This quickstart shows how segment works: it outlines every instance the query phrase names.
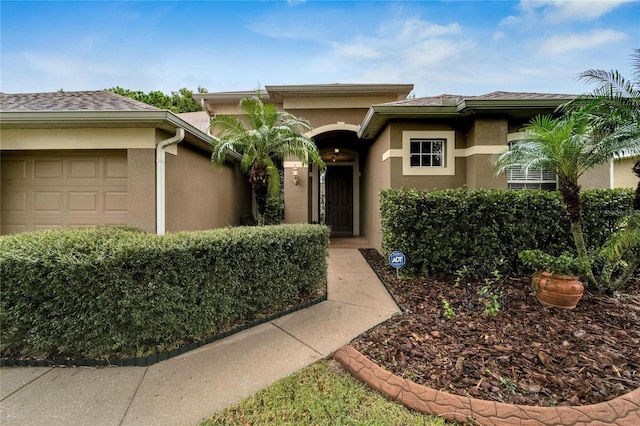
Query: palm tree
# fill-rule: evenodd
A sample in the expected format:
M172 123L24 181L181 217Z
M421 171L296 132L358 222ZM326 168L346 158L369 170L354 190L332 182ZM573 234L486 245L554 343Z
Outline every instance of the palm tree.
M581 110L590 116L591 124L598 130L594 133L594 137L605 137L609 139L624 139L630 148L629 156L633 154L632 148L636 149L640 142L640 48L636 48L631 56L633 69L633 79L625 79L620 72L614 70L608 71L597 69L590 69L578 75L578 79L582 80L588 83L595 83L596 87L592 92L578 97L561 108L567 111ZM639 181L633 208L640 211L640 183ZM632 170L640 178L640 161L637 161Z
M590 114L580 110L575 110L557 118L549 116L537 116L524 127L524 138L515 143L512 149L494 158L493 166L497 174L503 173L513 166L527 171L531 169L544 169L554 171L558 177L558 188L569 219L578 257L585 266L585 273L588 284L593 288L598 287L592 272L582 230L580 192L579 179L585 172L614 158L618 158L628 154L640 154L640 148L629 145L625 139L613 134L606 135L599 132L598 128L592 125ZM598 132L598 137L594 137L594 132Z
M278 111L274 104L264 104L259 94L255 97L243 98L240 103L241 116L221 114L213 117L210 122L211 133L218 131L214 137L214 144L211 160L214 165L223 165L227 152L234 151L241 155L241 167L248 177L251 186L254 191L260 218L266 213L268 196L278 196L280 185L279 173L275 162L294 157L306 165L309 160L323 169L325 166L314 142L302 134L312 129L309 122L286 112Z

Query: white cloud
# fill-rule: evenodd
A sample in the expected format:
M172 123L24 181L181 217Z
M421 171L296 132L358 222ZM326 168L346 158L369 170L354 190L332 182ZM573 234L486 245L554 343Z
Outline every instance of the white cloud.
M542 54L546 53L551 54L562 54L578 50L590 50L606 44L616 43L626 39L627 35L621 32L607 29L608 30L593 30L585 33L577 34L566 34L553 36L545 40L540 46L540 51Z
M334 55L337 57L349 60L362 59L374 59L380 57L380 52L373 43L371 43L367 40L362 40L352 43L337 42L333 43Z
M447 25L440 25L427 22L417 19L409 19L403 23L399 33L397 37L402 40L413 40L434 37L439 37L449 35L457 35L461 33L461 29L458 23L454 23Z
M530 24L544 22L551 24L558 24L577 21L594 21L626 3L632 2L638 0L525 0L521 0L519 7L521 14L508 16L501 21L501 25L515 25Z
M464 60L478 44L463 33L463 29L458 23L436 24L415 18L404 20L386 21L375 33L358 36L332 43L330 52L324 51L316 57L311 67L329 81L378 83L385 82L415 82L420 80L435 81L451 79L452 74L463 75L459 71L467 66ZM439 90L436 85L432 90ZM465 64L458 68L459 63Z

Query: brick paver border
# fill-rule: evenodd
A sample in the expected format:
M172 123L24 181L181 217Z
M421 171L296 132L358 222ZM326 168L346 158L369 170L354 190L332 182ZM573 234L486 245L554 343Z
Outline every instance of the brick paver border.
M352 347L347 345L335 352L334 357L347 371L367 385L410 408L426 414L440 416L449 420L484 425L604 425L635 426L640 425L640 388L610 401L592 405L567 407L545 407L514 405L482 400L450 394L419 385L409 380L401 378L383 369Z

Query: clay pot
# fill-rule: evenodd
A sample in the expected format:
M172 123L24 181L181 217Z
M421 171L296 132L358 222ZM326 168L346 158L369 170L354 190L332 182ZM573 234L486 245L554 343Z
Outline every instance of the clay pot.
M536 278L532 279L534 290L537 286L537 294L538 298L543 305L555 307L563 309L573 309L582 297L584 290L583 284L579 281L577 276L570 276L558 274L553 274L546 272L541 272L539 282L537 283L533 282Z

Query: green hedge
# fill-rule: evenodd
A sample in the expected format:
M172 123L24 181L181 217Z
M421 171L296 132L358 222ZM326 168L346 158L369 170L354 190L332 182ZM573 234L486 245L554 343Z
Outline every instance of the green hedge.
M552 254L559 254L564 251L575 251L565 210L558 193L549 191L473 190L463 188L446 190L389 189L381 191L381 204L383 249L387 254L396 249L405 253L408 262L403 269L406 273L417 275L433 275L443 273L454 273L465 266L479 275L486 274L497 268L503 271L523 272L517 253L525 249L541 249ZM586 242L590 249L599 247L612 230L616 220L632 208L633 190L590 190L582 192L583 215Z
M158 236L123 228L104 227L37 232L0 238L0 346L3 356L57 357L62 356L97 358L140 356L172 348L217 333L234 323L279 310L295 302L301 295L321 289L326 285L329 229L316 225L284 225L269 227L246 227Z

